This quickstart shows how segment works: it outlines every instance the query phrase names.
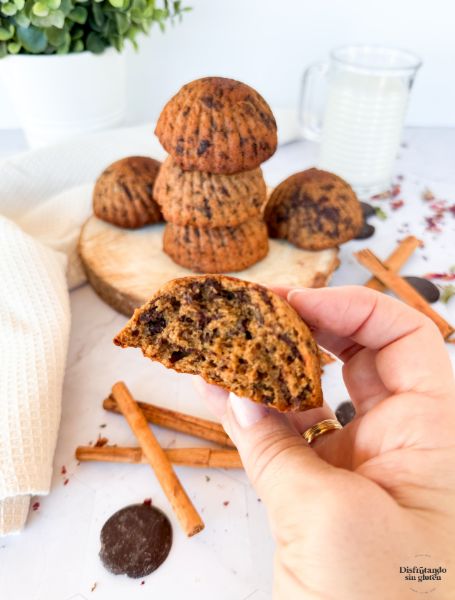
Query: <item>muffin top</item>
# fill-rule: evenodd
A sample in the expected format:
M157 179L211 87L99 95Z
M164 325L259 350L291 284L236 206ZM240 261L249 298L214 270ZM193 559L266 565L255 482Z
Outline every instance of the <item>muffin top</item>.
M311 168L288 177L274 189L266 206L264 215L271 237L287 239L296 246L310 250L319 250L336 246L353 238L362 226L363 220L361 207L356 195L348 183L336 175L316 168Z
M184 170L196 170L211 173L231 174L256 168L275 152L277 143L277 130L276 123L270 108L266 102L254 89L243 83L230 79L219 77L206 77L187 84L166 104L159 118L155 132L164 148Z

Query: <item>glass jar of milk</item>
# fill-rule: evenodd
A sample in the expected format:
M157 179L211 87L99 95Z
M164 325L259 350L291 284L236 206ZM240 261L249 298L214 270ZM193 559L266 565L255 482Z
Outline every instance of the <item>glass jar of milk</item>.
M300 118L303 134L308 139L320 141L319 167L339 175L349 182L360 197L370 196L388 189L390 185L394 162L399 147L410 90L421 60L411 52L389 48L361 45L340 47L332 51L329 61L310 66L304 75L300 108ZM320 86L324 79L327 85Z

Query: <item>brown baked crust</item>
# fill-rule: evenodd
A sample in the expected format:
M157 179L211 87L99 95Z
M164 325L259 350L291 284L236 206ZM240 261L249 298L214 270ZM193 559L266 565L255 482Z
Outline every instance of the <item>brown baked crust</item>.
M309 250L319 250L336 246L355 237L363 223L361 206L354 192L347 182L336 175L316 168L311 168L288 177L274 189L265 208L264 216L271 237L287 239L298 247Z
M176 225L172 223L167 223L163 237L163 250L178 264L197 272L206 273L220 273L240 271L254 264L266 256L268 252L268 239L267 228L262 219L252 219L234 227L202 228Z
M212 174L196 171L183 171L170 155L163 163L156 181L154 189L154 195L161 208L165 220L178 225L190 225L200 227L210 227L235 226L247 220L260 216L267 197L266 185L260 168L232 175Z
M253 89L245 84L234 80L220 77L207 77L190 82L182 87L178 93L168 101L161 113L155 131L161 143L166 150L184 170L196 170L211 173L230 174L253 169L257 167L275 152L277 144L277 132L276 123L270 108L263 98Z
M154 198L154 185L161 165L159 161L148 157L132 156L117 161L108 166L97 179L93 193L93 210L96 217L123 228L136 228L162 221L162 217L160 209Z
M114 343L123 347L140 347L145 356L179 372L201 375L208 382L226 388L238 395L273 407L281 411L300 411L322 405L318 348L307 326L286 301L262 286L230 277L212 275L187 277L168 282L143 306L135 311L133 316L122 331L114 338Z

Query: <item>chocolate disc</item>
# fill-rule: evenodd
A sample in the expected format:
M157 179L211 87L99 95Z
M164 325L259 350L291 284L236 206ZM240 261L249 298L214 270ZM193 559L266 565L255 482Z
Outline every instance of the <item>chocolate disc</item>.
M407 276L403 278L428 302L431 303L437 302L440 297L440 291L437 286L427 279L414 276Z
M371 225L365 222L361 228L358 232L354 239L366 239L372 236L375 232L375 228Z
M345 401L340 404L337 408L335 412L336 417L340 423L344 426L351 421L355 416L356 412L353 403L350 401Z
M366 220L370 217L375 215L375 208L371 205L367 203L361 201L360 203L364 219Z
M155 507L144 504L135 504L124 508L113 514L105 523L100 533L101 547L99 555L106 569L115 574L125 574L130 577L137 578L148 575L159 567L168 556L172 543L172 528L170 522L164 513Z

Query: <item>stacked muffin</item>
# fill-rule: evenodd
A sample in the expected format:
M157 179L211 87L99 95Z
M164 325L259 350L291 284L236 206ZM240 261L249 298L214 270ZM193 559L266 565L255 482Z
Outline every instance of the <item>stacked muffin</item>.
M275 152L277 141L276 125L272 112L263 98L249 86L231 79L209 77L186 84L166 105L160 116L155 132L164 148L170 155L163 164L154 187L154 196L161 208L166 224L163 241L163 249L176 263L199 272L225 272L242 270L262 259L268 253L268 232L262 216L262 209L266 199L266 187L259 165Z

